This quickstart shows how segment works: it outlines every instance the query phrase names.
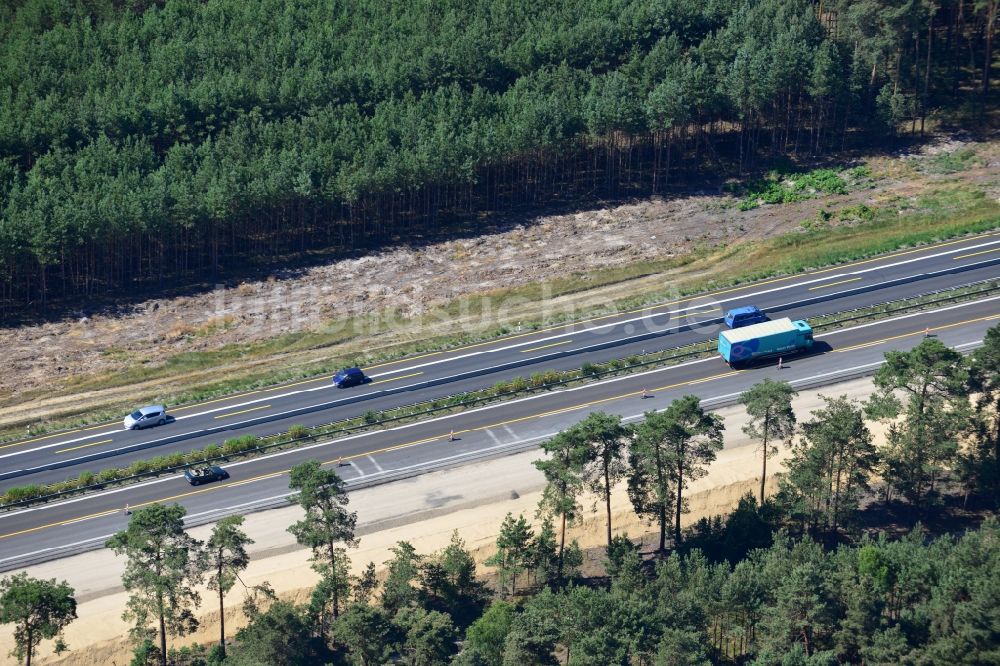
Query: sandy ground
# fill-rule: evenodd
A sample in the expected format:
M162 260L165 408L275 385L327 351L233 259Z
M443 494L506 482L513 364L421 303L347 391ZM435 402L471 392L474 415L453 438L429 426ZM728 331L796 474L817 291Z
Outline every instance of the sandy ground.
M402 539L411 542L419 553L430 554L446 546L453 531L457 530L480 564L493 553L495 533L507 511L533 519L544 479L531 464L540 454L529 452L353 492L352 505L359 513L360 547L350 552L355 574L371 561L379 565L390 558L389 548ZM79 617L65 632L71 652L56 659L44 644L38 663L85 666L128 663L130 647L125 639L128 627L120 618L127 597L118 583L123 564L110 551L97 551L32 567L28 573L34 577L66 579L76 589ZM728 512L746 492L758 492L760 461L756 444L741 433L746 413L737 405L717 411L726 423L725 447L705 477L694 482L689 489L690 511L685 517L685 523ZM298 547L284 528L299 517L298 509L291 507L247 515L246 531L254 540L251 564L242 578L248 586L268 581L282 597L304 601L317 578L308 565L308 552ZM655 547L655 532L632 512L623 486L613 496L614 532L642 540L646 550ZM823 405L819 395L863 397L871 391L871 381L863 379L800 394L793 404L800 421L808 420L810 412ZM601 546L604 539L604 515L590 509L591 500L583 501L588 510L582 524L572 529L569 537L578 539L584 548ZM210 592L203 590L202 626L196 634L170 642L174 646L217 639L218 615ZM245 621L239 609L244 594L236 588L228 597L227 632L234 633ZM0 653L6 654L11 645L10 627L0 627ZM778 472L787 449L769 462L769 472ZM205 539L212 526L192 529L195 538ZM592 572L601 568L596 554L584 566ZM768 486L773 493L777 480L769 474ZM479 573L486 576L490 571L482 566Z
M832 212L849 205L907 201L935 183L960 180L994 190L1000 158L1000 141L974 144L978 161L960 173L941 175L921 168L922 161L969 145L961 139L949 138L932 142L912 154L868 159L876 179L870 185L842 196L824 196L797 203L739 211L737 199L719 192L697 192L669 199L657 198L569 214L496 221L499 232L412 247L398 246L360 258L344 259L299 271L277 271L260 278L188 296L119 303L81 309L62 320L0 329L0 348L5 371L0 377L0 424L48 418L61 409L78 409L86 398L77 391L62 393L69 381L89 376L106 376L139 365L156 365L172 355L267 340L288 332L321 330L333 320L370 312L399 311L401 319L366 341L368 350L429 334L427 330L407 331L416 325L409 318L456 299L481 297L526 284L542 283L565 275L569 266L576 273L687 254L698 245L730 245L796 230L804 220L815 218L821 208ZM129 386L92 398L120 406L138 395L170 395L194 384L216 380L228 372L247 372L251 365L243 359L232 367L192 370L175 384L162 379L147 386ZM488 330L494 322L453 317L430 332L440 334L460 330ZM285 367L329 357L340 349L313 350L302 358L272 352ZM576 297L575 307L584 308L613 300L610 294L595 294L597 300Z

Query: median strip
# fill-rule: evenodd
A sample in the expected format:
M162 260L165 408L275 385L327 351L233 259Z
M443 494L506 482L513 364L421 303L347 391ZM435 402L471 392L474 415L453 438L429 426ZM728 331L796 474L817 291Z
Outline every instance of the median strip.
M614 360L601 364L585 363L577 370L539 372L527 378L517 377L490 387L378 412L369 411L361 416L314 427L292 426L288 431L265 437L243 436L187 453L176 452L145 461L137 461L125 468L109 468L97 474L86 472L77 477L44 486L35 485L10 488L3 494L0 508L12 508L86 491L103 489L109 485L133 482L160 474L176 472L192 465L215 461L221 462L256 456L269 451L315 443L320 437L341 436L434 416L441 416L478 406L512 399L558 388L562 388L671 365L716 354L715 340ZM863 321L877 321L898 313L926 310L940 303L975 300L1000 291L1000 278L941 292L843 313L835 313L810 319L816 331L834 330ZM694 381L701 382L735 374L728 372ZM971 321L995 319L999 314Z

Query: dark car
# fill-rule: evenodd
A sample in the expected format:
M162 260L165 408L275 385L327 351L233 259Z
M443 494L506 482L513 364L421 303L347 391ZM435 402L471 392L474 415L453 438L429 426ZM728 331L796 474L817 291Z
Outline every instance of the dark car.
M220 467L214 465L201 468L189 469L184 472L184 475L191 485L198 485L205 483L228 479L230 474Z
M726 315L724 320L727 326L733 329L769 321L767 317L761 310L754 306L745 306L730 310Z
M355 367L351 368L346 368L339 371L334 375L332 380L335 387L340 388L345 388L362 384L368 381L368 379L360 368Z

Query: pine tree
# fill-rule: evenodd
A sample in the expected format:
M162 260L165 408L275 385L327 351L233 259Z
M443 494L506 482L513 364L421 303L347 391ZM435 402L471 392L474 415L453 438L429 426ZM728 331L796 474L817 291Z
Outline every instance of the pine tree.
M65 582L57 583L55 579L43 580L32 578L23 572L0 580L0 624L13 624L14 650L9 654L19 661L23 660L26 666L30 666L36 649L43 640L57 639L55 650L58 655L67 649L61 635L64 628L76 618L76 602L73 588Z
M515 519L509 512L501 525L496 542L497 552L486 561L487 565L498 569L500 580L500 592L503 597L508 593L509 584L509 597L515 597L517 592L517 576L529 568L532 560L531 548L534 534L522 515Z
M226 653L225 640L225 621L224 596L233 586L238 578L240 572L249 565L249 556L245 548L254 542L240 528L244 521L243 516L236 515L223 518L216 523L205 546L208 576L208 588L218 593L220 621L220 653L224 659Z
M767 475L767 460L778 452L773 442L777 440L788 440L793 434L796 422L795 415L790 402L797 394L787 382L772 380L766 377L762 382L754 386L740 396L740 401L745 407L750 420L743 428L745 434L761 441L762 463L762 471L760 485L759 502L762 506L765 501L765 487Z
M558 580L563 580L566 545L566 524L575 522L580 512L578 498L584 487L583 473L589 451L578 430L568 429L542 443L541 447L549 457L532 463L545 475L546 483L539 506L539 514L558 516L561 522L558 562L556 575Z
M107 541L105 546L128 558L122 578L123 585L130 595L122 618L133 623L131 633L137 640L147 637L149 620L156 621L159 644L159 658L161 666L167 665L167 634L185 635L192 632L199 624L193 614L200 601L200 596L194 587L201 581L204 570L204 561L200 551L202 544L188 535L184 530L183 519L187 511L179 505L166 506L154 503L133 512L126 530L118 532Z

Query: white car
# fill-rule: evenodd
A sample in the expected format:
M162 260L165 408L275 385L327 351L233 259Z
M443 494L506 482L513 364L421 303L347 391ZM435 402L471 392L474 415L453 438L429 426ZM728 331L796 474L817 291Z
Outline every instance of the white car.
M167 417L164 406L160 405L143 407L126 416L123 422L124 428L127 430L141 429L157 425L162 425L167 422Z

